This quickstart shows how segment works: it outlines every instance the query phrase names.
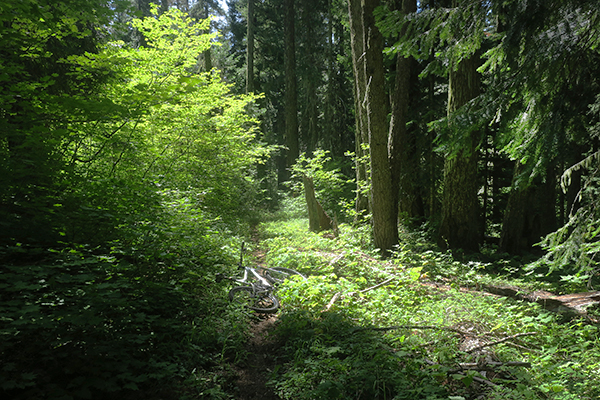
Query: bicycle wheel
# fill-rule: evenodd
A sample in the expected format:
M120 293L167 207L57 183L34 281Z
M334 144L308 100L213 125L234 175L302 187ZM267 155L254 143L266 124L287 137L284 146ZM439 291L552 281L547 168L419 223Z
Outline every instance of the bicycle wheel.
M293 276L299 276L306 280L306 278L304 275L294 270L288 268L282 267L275 267L271 268L267 268L264 274L265 278L272 283L281 283L285 280Z
M231 289L229 293L229 299L234 302L244 304L246 307L258 312L267 313L272 313L276 312L280 305L279 300L269 292L260 293L256 293L252 287L246 286L239 286Z

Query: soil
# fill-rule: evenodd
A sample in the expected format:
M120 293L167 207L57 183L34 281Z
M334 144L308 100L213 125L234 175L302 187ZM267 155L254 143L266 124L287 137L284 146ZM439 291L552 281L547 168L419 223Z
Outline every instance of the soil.
M273 388L267 385L270 376L277 363L276 357L280 346L272 335L268 333L273 330L278 318L272 315L258 315L256 320L251 324L250 331L251 337L246 346L248 357L245 363L239 367L237 385L239 395L238 400L280 400L280 397L274 392Z

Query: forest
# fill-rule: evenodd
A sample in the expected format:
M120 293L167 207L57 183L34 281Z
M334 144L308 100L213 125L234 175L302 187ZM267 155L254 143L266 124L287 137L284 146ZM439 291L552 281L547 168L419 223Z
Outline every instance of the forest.
M1 0L0 17L0 398L13 400L138 399L316 400L320 399L471 400L594 400L600 396L600 2L585 0ZM243 265L301 272L275 287L281 307L267 315L230 300L235 282L219 278L239 276Z

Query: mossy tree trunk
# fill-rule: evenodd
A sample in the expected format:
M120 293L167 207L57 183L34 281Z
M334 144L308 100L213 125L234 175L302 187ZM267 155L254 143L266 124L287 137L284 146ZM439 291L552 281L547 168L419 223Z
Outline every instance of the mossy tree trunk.
M246 94L252 93L255 91L254 86L254 0L248 0L247 15L247 60L246 83Z
M389 136L388 140L392 187L392 192L395 197L394 202L397 206L401 216L408 219L423 216L423 208L417 188L418 167L419 163L415 136L407 127L409 107L411 79L411 72L414 62L413 58L406 58L401 55L397 55L394 87L390 96L392 105ZM402 0L398 6L405 15L417 10L416 0Z

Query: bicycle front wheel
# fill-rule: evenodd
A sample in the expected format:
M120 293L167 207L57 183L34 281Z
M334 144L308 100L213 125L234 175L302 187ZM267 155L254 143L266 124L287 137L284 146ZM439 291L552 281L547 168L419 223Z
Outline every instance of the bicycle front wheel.
M279 300L270 293L256 293L252 287L246 286L241 286L230 289L229 296L230 301L245 305L248 308L261 313L272 313L276 312L280 305Z
M293 276L299 276L306 280L306 278L304 275L294 270L288 268L282 267L275 267L271 268L267 268L264 274L267 280L268 280L272 283L281 283L285 280Z

